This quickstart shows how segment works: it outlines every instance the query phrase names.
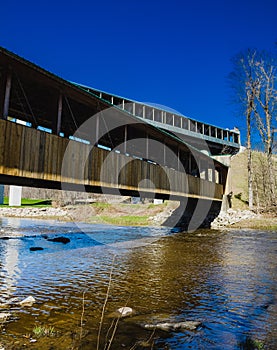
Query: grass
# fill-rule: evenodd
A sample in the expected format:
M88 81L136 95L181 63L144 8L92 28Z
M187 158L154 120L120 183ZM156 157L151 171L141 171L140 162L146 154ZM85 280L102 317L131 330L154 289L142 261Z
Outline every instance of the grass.
M42 337L53 337L55 334L55 330L53 326L44 326L36 325L32 330L35 336L39 338Z
M34 199L22 198L21 203L21 207L29 206L36 207L50 207L52 203L51 200L47 199ZM4 197L4 204L0 206L7 206L9 203L9 199L8 197Z
M268 230L277 231L277 219L275 218L269 218L262 216L264 217L251 219L241 221L236 223L231 226L233 228L244 228L251 229L264 230Z
M168 206L167 205L167 203L165 202L161 204L157 204L151 203L148 205L148 209L160 208Z
M104 215L106 216L100 216L99 219L109 224L115 225L130 226L141 226L148 225L148 216L137 216L133 215L125 216L114 217L108 216Z
M91 204L94 208L103 209L108 209L112 206L111 205L110 203L102 202L96 202Z

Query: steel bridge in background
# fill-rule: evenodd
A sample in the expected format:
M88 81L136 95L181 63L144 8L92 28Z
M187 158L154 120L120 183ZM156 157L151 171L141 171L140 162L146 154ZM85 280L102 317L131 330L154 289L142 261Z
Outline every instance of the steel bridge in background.
M76 86L96 96L110 104L112 106L118 107L134 116L139 118L145 122L163 130L170 132L184 140L197 148L203 143L198 140L203 140L208 144L210 155L235 154L240 150L240 132L238 128L234 127L232 130L219 127L192 119L164 107L144 103L122 97L95 89L81 84L73 83Z

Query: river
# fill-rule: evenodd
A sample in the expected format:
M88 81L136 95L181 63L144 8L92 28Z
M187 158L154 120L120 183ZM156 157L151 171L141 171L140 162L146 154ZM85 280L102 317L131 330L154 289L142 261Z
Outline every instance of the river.
M201 230L191 233L172 233L167 228L135 227L122 227L67 223L55 221L2 218L0 224L0 313L8 313L8 320L0 325L0 349L22 349L55 350L70 349L95 350L99 341L99 349L108 348L108 339L113 338L110 349L277 349L276 267L277 237L275 231L235 230ZM202 323L194 330L182 329L166 331L158 329L145 329L145 325L169 322L173 324L185 321L196 321ZM129 317L118 319L115 314L116 309L126 306L131 307L135 312ZM28 307L21 307L18 302L29 296L35 297L35 303ZM70 239L69 243L52 242L49 238L62 236ZM100 320L104 303L105 308L100 337L98 338ZM34 329L43 328L49 332L38 336ZM39 247L44 249L31 252L30 247ZM108 287L109 291L107 302L105 303Z

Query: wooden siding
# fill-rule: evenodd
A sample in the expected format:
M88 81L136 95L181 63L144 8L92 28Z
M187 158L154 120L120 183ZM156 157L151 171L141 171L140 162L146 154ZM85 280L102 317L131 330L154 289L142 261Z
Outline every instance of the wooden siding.
M169 168L163 167L118 153L108 151L82 143L74 141L8 121L0 120L0 175L12 176L73 184L98 187L115 188L126 190L147 192L165 195L221 200L224 186L185 174ZM140 182L147 178L149 183L154 184L154 189L144 181L144 186L140 186Z

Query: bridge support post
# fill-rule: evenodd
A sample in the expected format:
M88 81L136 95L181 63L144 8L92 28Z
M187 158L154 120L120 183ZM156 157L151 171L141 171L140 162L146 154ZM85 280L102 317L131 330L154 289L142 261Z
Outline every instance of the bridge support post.
M125 125L124 130L124 154L128 153L127 152L127 148L128 134L128 127L129 126Z
M62 118L63 100L63 95L60 93L56 101L54 101L58 104L53 106L53 112L54 117L52 121L52 128L53 134L58 135L59 137L61 130Z
M59 95L58 106L58 110L57 121L56 134L59 135L61 131L61 124L62 112L62 108L63 98L62 94Z
M145 148L146 146L145 151L145 158L148 159L149 159L149 136L147 132L146 134L146 143Z
M10 71L7 72L6 80L5 91L4 95L3 112L3 119L7 119L7 118L9 114L9 108L10 96L12 81L12 75Z
M177 152L177 170L180 171L180 149L178 145Z
M99 140L99 112L96 116L96 120L95 133L95 145L98 146Z
M9 194L9 206L21 206L22 188L21 186L15 186L11 185L10 187Z
M0 185L0 205L3 205L4 203L4 185Z

